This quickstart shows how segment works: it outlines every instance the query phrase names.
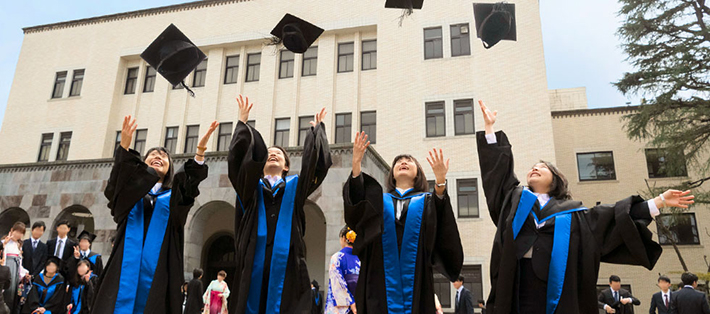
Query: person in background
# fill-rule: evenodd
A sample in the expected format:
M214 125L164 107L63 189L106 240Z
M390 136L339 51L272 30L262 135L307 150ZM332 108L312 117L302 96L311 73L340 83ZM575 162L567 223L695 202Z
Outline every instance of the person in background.
M51 239L47 242L48 256L57 256L61 261L59 271L64 278L69 278L70 269L67 264L73 257L74 248L78 244L69 238L68 235L71 229L68 221L64 220L57 223L56 230L58 235L55 239Z
M435 293L434 298L435 296L435 302L436 314L443 314L443 310L441 304L437 295Z
M310 312L312 314L322 314L323 312L323 305L322 298L320 292L319 284L316 280L312 280L311 285L311 296L312 304Z
M9 268L11 276L10 281L10 286L4 290L4 301L13 313L16 309L17 289L20 279L27 275L27 270L22 265L22 239L26 231L26 227L24 223L20 222L16 222L11 229L9 233L2 242L4 246L3 256L2 257L5 262L5 266Z
M103 270L103 263L101 254L99 254L91 250L92 244L96 237L96 234L91 233L85 230L78 236L79 243L78 247L74 247L74 259L88 260L91 266L91 270L95 275L100 277Z
M662 289L658 293L653 294L649 311L650 314L668 314L670 309L671 291L670 292L671 281L669 277L665 276L659 276L657 285Z
M478 307L482 309L481 312L482 314L486 314L486 311L485 300L481 299L479 300L478 301Z
M23 307L21 313L26 314L38 313L41 314L58 314L66 311L66 286L64 278L59 272L60 265L62 264L61 260L55 256L50 256L45 265L44 271L34 278L33 283L33 287L28 296L27 302Z
M710 314L710 307L705 293L698 291L696 291L698 283L698 276L690 272L686 272L681 275L681 280L683 285L683 288L675 292L671 295L670 310L670 314Z
M640 305L640 301L631 295L629 291L621 288L621 280L619 276L613 275L609 277L609 288L602 291L598 296L599 308L609 313L626 314L633 313L633 305Z
M473 314L474 312L473 297L471 293L468 289L464 287L464 278L461 274L453 283L453 287L457 289L455 300L455 314Z
M355 293L359 276L361 265L359 258L352 253L353 248L352 246L356 238L356 233L347 226L341 229L339 234L341 250L332 255L329 268L329 282L328 293L325 305L325 314L344 314L357 313L355 301Z
M203 276L203 270L199 268L195 268L193 271L193 276L192 280L188 283L187 290L187 295L185 307L184 314L201 314L204 306L204 303L202 298L203 294L203 284L201 280Z
M31 238L23 242L23 267L28 270L29 274L32 276L37 276L44 267L48 253L47 245L40 240L46 229L45 223L41 221L37 221L32 225L31 234Z
M11 281L11 275L9 267L3 265L5 264L3 250L4 252L4 246L2 242L0 242L0 291L8 289L10 285ZM4 301L4 297L2 293L0 293L0 314L10 314L10 309Z
M230 291L226 282L225 281L227 275L225 270L218 271L217 280L213 280L207 288L203 296L203 301L205 305L205 313L214 314L228 314L227 298L229 297Z
M73 272L73 278L70 279L67 287L68 297L70 300L66 310L73 314L90 314L93 306L93 300L95 288L97 284L98 276L91 271L92 264L88 260L83 259L68 266L74 268Z

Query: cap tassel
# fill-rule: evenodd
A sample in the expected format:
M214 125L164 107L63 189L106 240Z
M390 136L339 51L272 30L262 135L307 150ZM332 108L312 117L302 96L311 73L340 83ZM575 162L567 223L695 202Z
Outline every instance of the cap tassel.
M190 95L191 97L195 98L195 93L186 85L184 81L181 81L181 86L185 88Z
M411 0L406 3L408 3L408 7L402 10L402 12L399 18L399 26L401 27L403 24L404 19L408 17L413 14L414 8L412 3Z

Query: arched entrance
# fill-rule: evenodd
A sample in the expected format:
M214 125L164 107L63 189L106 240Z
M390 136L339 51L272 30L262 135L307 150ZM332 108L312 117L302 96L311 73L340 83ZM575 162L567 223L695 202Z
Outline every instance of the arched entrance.
M314 279L318 281L322 290L327 290L327 274L326 270L328 258L327 259L325 250L326 244L326 231L327 227L325 217L320 208L314 203L307 201L304 209L306 221L306 231L304 239L306 246L306 258L310 280Z
M65 220L69 222L70 230L67 237L74 239L84 230L94 233L95 231L94 219L92 214L86 207L79 205L73 205L64 209L57 217L54 221L50 230L51 234L50 239L57 237L57 233L56 228L58 223Z
M235 260L235 249L234 236L230 233L219 233L214 235L206 242L205 249L203 269L204 270L203 283L205 288L213 280L217 279L217 274L220 270L224 270L227 274L227 282L231 283L236 273L236 269L234 264Z
M31 228L29 215L22 208L16 207L12 207L0 213L0 235L7 235L12 227L16 222L23 222L26 226L26 227L29 232Z
M216 273L223 268L228 274L228 283L233 274L227 268L229 260L233 262L234 248L234 242L233 238L235 207L224 201L211 201L199 207L189 220L187 224L185 243L185 265L186 279L192 279L192 270L197 267L202 268L205 272L203 276L203 282L208 283L216 278ZM227 254L232 255L231 259L224 260Z

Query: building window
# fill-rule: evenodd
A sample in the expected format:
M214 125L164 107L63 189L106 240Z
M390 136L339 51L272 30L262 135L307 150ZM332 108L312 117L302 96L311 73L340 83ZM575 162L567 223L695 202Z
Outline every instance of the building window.
M226 122L224 123L220 123L219 127L218 142L218 146L217 151L228 151L231 140L233 127L233 122Z
M425 59L443 58L442 30L441 26L434 28L430 28L424 29L424 45Z
M376 111L371 111L369 112L361 112L361 126L360 130L368 135L368 139L372 145L376 143Z
M316 75L317 69L317 56L318 48L312 46L303 54L302 69L302 76L311 76Z
M463 265L460 273L464 278L464 286L469 289L471 294L474 301L474 307L477 308L477 301L487 299L487 296L483 296L483 282L482 269L481 265ZM455 296L455 291L453 291L453 295Z
M176 152L178 137L178 133L179 127L167 127L165 137L164 146L168 152L175 154Z
M429 103L426 103L426 129L427 137L438 137L445 136L445 115L444 102L433 102Z
M437 271L434 271L433 278L434 293L438 296L442 309L450 308L454 308L456 306L452 306L452 291L455 296L456 291L452 289L452 284L447 277L441 274Z
M295 54L288 50L282 50L280 54L280 61L279 78L292 78L294 75L294 66Z
M114 149L114 153L121 145L121 131L117 131L116 134Z
M649 178L678 177L687 176L687 171L685 163L684 161L677 166L673 167L669 165L669 162L684 160L682 155L677 156L673 156L665 149L651 148L645 150L646 159Z
M335 120L336 124L335 131L335 143L351 143L352 123L352 113L345 113L343 114L336 114Z
M371 40L367 41L362 41L362 70L369 70L377 68L377 40Z
M578 153L577 155L578 169L580 181L603 180L615 180L616 178L614 165L613 154L610 150L606 152Z
M67 160L72 134L72 132L61 132L60 135L59 145L57 153L56 160L60 160L63 161Z
M202 61L198 65L194 71L194 75L192 87L201 87L205 86L205 82L207 67L207 59L206 59Z
M474 124L474 118L473 99L466 99L462 100L454 100L454 113L455 131L455 135L473 134L475 133Z
M256 124L256 121L254 120L248 120L246 124L252 127L253 128L255 128Z
M147 66L146 71L144 83L144 87L143 92L153 92L154 90L154 86L156 78L156 72L154 68L150 66Z
M354 43L342 43L338 45L338 73L351 72L354 70Z
M457 193L458 215L459 218L478 218L479 216L478 200L477 185L477 179L459 179L457 182Z
M247 65L246 78L246 82L251 82L259 80L260 72L260 64L261 56L260 52L255 54L249 54L247 57Z
M470 55L469 25L468 23L463 24L450 25L451 43L451 51L452 57L466 55Z
M274 145L282 147L288 147L289 141L290 118L284 118L280 119L275 119L275 126Z
M49 154L51 149L53 138L53 133L46 133L42 135L40 147L38 159L38 162L47 161L49 160Z
M238 75L239 59L239 55L234 56L228 56L226 59L226 67L225 71L224 84L230 84L237 83Z
M660 227L658 231L659 243L664 245L668 245L672 244L671 239L681 245L695 245L700 244L696 218L694 213L680 213L678 214L662 214L657 217L656 222L666 227L670 234L665 232Z
M186 137L185 142L184 153L195 153L198 141L199 135L199 125L189 125L186 129Z
M124 94L135 94L136 86L137 85L138 69L137 67L133 68L128 69L127 74L126 83L124 91Z
M303 146L305 142L305 140L307 136L310 131L311 127L310 121L314 121L312 116L306 116L304 117L299 117L299 131L298 140L299 146Z
M147 137L147 129L140 129L136 131L134 145L134 150L135 150L141 155L143 155L145 149Z
M66 70L62 72L58 72L57 71L53 90L52 97L53 98L62 98L63 94L64 87L66 80L67 74Z
M80 69L82 70L74 70L73 72L72 83L71 83L69 96L79 96L81 91L84 75L85 69Z

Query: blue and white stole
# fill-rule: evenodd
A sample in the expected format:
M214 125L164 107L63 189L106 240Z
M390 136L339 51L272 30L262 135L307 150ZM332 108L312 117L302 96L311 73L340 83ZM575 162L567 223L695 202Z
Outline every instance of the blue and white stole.
M421 193L405 196L411 189L402 194L395 190L396 195L391 193L383 194L383 229L382 240L388 314L406 314L412 312L412 308L416 261L426 196L431 193ZM401 200L410 199L400 251L398 246L395 217L394 199Z
M44 286L37 283L38 282L33 282L34 287L37 291L39 298L39 307L44 307L47 301L52 298L57 288L57 286L64 283L63 281L59 281L52 283L51 281L48 286ZM44 276L43 272L38 275L43 283L45 282ZM46 310L44 314L52 314L51 310ZM46 290L46 295L45 293ZM43 296L44 293L44 298Z
M75 313L80 313L81 311L82 304L83 298L83 292L85 289L86 285L80 283L78 287L72 287L72 295L71 304L73 305L72 312ZM92 274L91 277L92 278L96 277L96 275Z
M95 254L95 255L88 257L87 258L92 264L93 265L95 266L97 261L97 258L102 255L98 254Z
M298 175L285 177L285 188L281 203L276 229L269 273L268 292L266 307L266 313L280 314L281 299L287 263L290 249L292 224ZM261 179L257 187L258 205L257 238L246 309L246 314L258 314L260 305L267 237L267 228L265 208L263 194L264 183ZM272 192L274 196L278 193L278 188Z
M150 196L155 196L154 207L147 232L144 238L144 199L142 198L136 203L127 218L119 287L114 314L142 314L145 308L163 243L170 214L170 206L171 190L165 190L157 193L149 192Z
M512 223L514 240L516 239L528 216L532 213L534 220L538 225L552 218L555 218L553 245L548 275L547 286L546 314L554 314L560 299L563 287L569 252L569 247L571 232L572 213L588 209L583 207L563 211L553 214L541 220L540 221L532 209L538 197L527 189L524 188Z

